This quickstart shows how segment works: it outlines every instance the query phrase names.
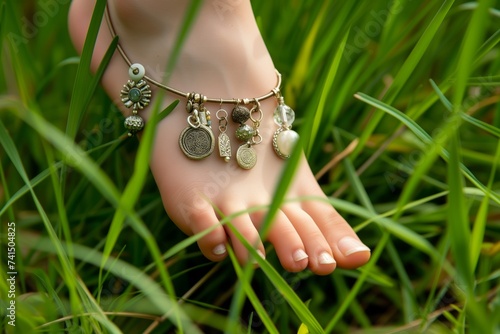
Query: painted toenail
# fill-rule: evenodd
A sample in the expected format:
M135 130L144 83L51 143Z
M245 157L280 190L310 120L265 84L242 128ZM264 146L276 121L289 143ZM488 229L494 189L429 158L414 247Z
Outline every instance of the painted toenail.
M298 262L304 259L308 258L308 256L305 252L304 250L300 249L293 253L293 258L295 262Z
M365 245L358 240L352 237L345 237L338 241L338 247L342 254L347 257L349 255L361 252L370 252L371 250Z
M332 264L336 263L336 262L332 256L329 253L325 252L324 252L319 255L319 263L322 264Z
M212 252L216 255L222 255L226 253L226 248L224 244L220 244L213 248Z

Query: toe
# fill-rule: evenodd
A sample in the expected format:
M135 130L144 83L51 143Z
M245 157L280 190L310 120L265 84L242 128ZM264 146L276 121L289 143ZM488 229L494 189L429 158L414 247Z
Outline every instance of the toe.
M236 234L235 230L252 246L257 250L261 257L265 258L265 252L263 244L256 228L248 213L242 208L245 207L241 205L239 206L235 206L222 210L225 214L227 221L224 226L227 234L230 240L236 256L238 260L241 264L246 264L252 257L244 244L240 240ZM254 259L253 262L257 262Z
M308 256L305 250L305 247L295 228L284 213L282 211L278 211L270 230L267 239L273 244L281 264L285 270L292 272L298 272L304 270L308 264ZM252 219L258 221L262 221L265 216L266 212L259 212L258 214L252 215Z
M224 228L220 223L215 213L214 209L208 201L201 196L196 195L194 192L190 192L188 197L181 194L176 198L178 204L169 211L170 216L176 225L185 233L189 235L195 235L200 234L202 235L197 242L200 249L204 256L213 261L220 261L227 256L226 246L228 239ZM167 203L164 204L167 208Z
M370 249L362 243L354 231L342 216L328 203L320 201L309 201L302 204L303 208L311 216L326 238L333 252L335 258L339 266L346 269L353 269L363 265L370 259Z
M319 275L326 275L331 273L336 267L336 262L331 248L323 234L310 216L297 205L287 205L283 210L300 237L305 247L308 258L308 263L310 270Z
M213 210L208 211L210 212L198 213L193 215L193 219L190 224L192 231L195 235L199 233L204 234L198 241L199 247L204 256L213 261L220 261L226 257L227 253L226 247L227 241L227 237L224 228L219 222Z

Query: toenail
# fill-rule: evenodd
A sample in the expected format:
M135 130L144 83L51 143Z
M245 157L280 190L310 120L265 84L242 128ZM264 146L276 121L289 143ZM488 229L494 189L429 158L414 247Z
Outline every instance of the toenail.
M332 256L329 253L325 252L324 252L319 255L319 263L322 264L332 264L336 263L336 262Z
M222 255L226 253L226 248L224 244L220 244L213 248L212 252L216 255Z
M370 249L365 245L358 240L352 237L345 237L338 241L338 247L339 249L342 253L346 257L352 254L362 252L370 252Z
M265 259L266 258L263 252L259 250L256 250L257 254L263 259Z
M261 258L265 260L266 257L265 257L264 253L261 252L263 251L257 250L256 251L257 253ZM253 264L258 265L258 262L254 257L252 261Z
M295 262L298 262L304 259L308 258L308 256L305 252L304 250L300 249L293 253L293 258Z

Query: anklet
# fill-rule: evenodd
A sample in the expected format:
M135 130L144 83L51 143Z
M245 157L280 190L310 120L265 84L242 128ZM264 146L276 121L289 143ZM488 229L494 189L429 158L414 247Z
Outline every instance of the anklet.
M235 134L238 139L244 142L237 150L236 159L239 166L244 169L251 169L257 162L256 152L253 146L261 143L263 139L259 132L260 124L263 118L263 112L259 102L272 97L277 97L278 105L273 115L275 123L280 127L274 133L272 143L274 150L278 156L284 159L289 157L298 138L298 134L290 128L295 117L293 110L285 104L280 92L281 80L281 75L276 69L277 81L276 87L266 94L255 98L232 99L210 98L198 93L186 93L163 84L146 75L144 66L137 63L133 64L119 43L117 48L122 57L129 66L129 79L120 92L120 96L125 107L132 108L132 115L127 117L123 123L130 137L142 130L145 123L138 111L143 109L151 103L152 92L150 84L186 99L186 109L189 114L187 121L188 125L181 133L179 137L179 145L184 154L190 159L199 160L208 156L213 152L215 145L215 139L211 126L211 118L210 111L204 106L208 102L219 103L220 107L216 114L219 124L219 135L217 139L220 157L227 162L231 159L231 146L229 136L226 135L228 112L222 108L222 104L235 104L230 116L234 122L240 124ZM105 16L112 39L117 36L112 23L109 6L106 6ZM249 120L253 122L251 126L245 123ZM250 110L245 106L251 106Z

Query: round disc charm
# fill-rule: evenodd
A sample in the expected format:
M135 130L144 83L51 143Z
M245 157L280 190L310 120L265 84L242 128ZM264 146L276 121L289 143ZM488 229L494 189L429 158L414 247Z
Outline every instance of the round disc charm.
M214 136L212 130L208 127L204 125L200 125L198 128L189 126L185 128L180 135L179 142L181 149L188 158L197 160L202 159L210 155L214 149L215 143Z
M250 169L254 167L256 163L257 159L256 153L254 149L250 145L246 144L240 146L237 151L236 158L239 166L244 169Z

